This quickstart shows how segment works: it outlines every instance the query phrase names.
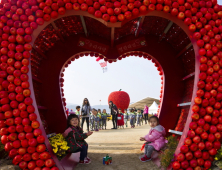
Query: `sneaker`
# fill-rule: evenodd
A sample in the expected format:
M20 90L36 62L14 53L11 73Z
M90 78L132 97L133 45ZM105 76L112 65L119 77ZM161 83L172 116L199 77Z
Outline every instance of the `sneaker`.
M84 164L90 164L92 162L90 161L85 159L84 162Z
M97 128L95 131L99 131Z
M91 159L87 157L86 157L84 161L86 161L87 159L87 161L91 162Z
M79 164L84 164L84 162L85 161L81 160L80 159Z
M151 157L148 158L146 155L143 157L139 159L143 162L146 162L151 160Z

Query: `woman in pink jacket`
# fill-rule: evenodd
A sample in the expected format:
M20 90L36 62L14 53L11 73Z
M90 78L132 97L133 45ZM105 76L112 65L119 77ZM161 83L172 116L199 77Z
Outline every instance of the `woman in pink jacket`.
M148 118L148 113L149 107L146 105L145 105L143 113L145 120L145 124L147 124Z
M165 128L163 126L159 125L159 120L157 116L151 116L148 121L151 127L151 128L149 132L145 137L141 137L140 140L142 141L146 141L146 142L143 146L141 150L144 148L145 148L145 153L144 157L140 158L141 161L144 162L150 161L151 159L152 152L155 150L158 151L162 148L164 147L167 142L166 138L165 140L166 131L165 133Z

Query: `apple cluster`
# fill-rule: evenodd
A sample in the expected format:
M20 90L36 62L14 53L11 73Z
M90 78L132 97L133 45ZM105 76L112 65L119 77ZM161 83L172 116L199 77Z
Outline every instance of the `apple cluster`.
M221 38L222 34L221 17L221 7L213 0L211 1L198 1L192 2L188 1L181 6L179 5L177 16L178 18L183 20L191 32L193 32L192 36L196 41L199 51L200 72L199 76L198 89L194 103L195 103L192 107L192 121L189 126L190 129L184 141L184 145L180 149L181 153L176 156L176 161L172 164L174 169L209 169L218 149L221 147L222 117L222 109L221 105L222 95L222 77L222 65ZM185 11L179 9L184 7ZM187 4L191 7L189 10ZM182 1L178 1L179 4Z
M0 105L1 103L0 112L0 129L1 141L5 146L5 150L9 153L9 157L13 159L13 164L18 164L21 169L33 169L37 170L42 169L46 170L51 169L56 170L58 169L55 164L50 155L46 150L45 142L45 138L42 134L42 132L39 128L40 124L37 119L38 115L35 114L35 107L32 105L33 101L31 97L31 93L28 72L29 74L30 56L31 58L30 52L32 49L32 36L33 30L36 29L42 19L36 15L36 11L38 10L37 1L21 1L11 0L7 1L2 0L0 4L0 41L1 45L0 52Z

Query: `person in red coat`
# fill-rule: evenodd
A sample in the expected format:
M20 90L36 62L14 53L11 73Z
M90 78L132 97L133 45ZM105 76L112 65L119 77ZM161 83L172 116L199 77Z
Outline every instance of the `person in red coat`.
M117 127L120 128L118 127L123 127L124 129L124 119L123 115L120 108L119 110L118 108L119 113L117 119Z

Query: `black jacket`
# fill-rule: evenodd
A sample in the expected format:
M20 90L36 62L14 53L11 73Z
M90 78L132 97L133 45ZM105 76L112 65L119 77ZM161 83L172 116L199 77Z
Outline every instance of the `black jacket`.
M114 103L110 108L111 112L111 115L114 115L118 114L118 109L116 105Z

